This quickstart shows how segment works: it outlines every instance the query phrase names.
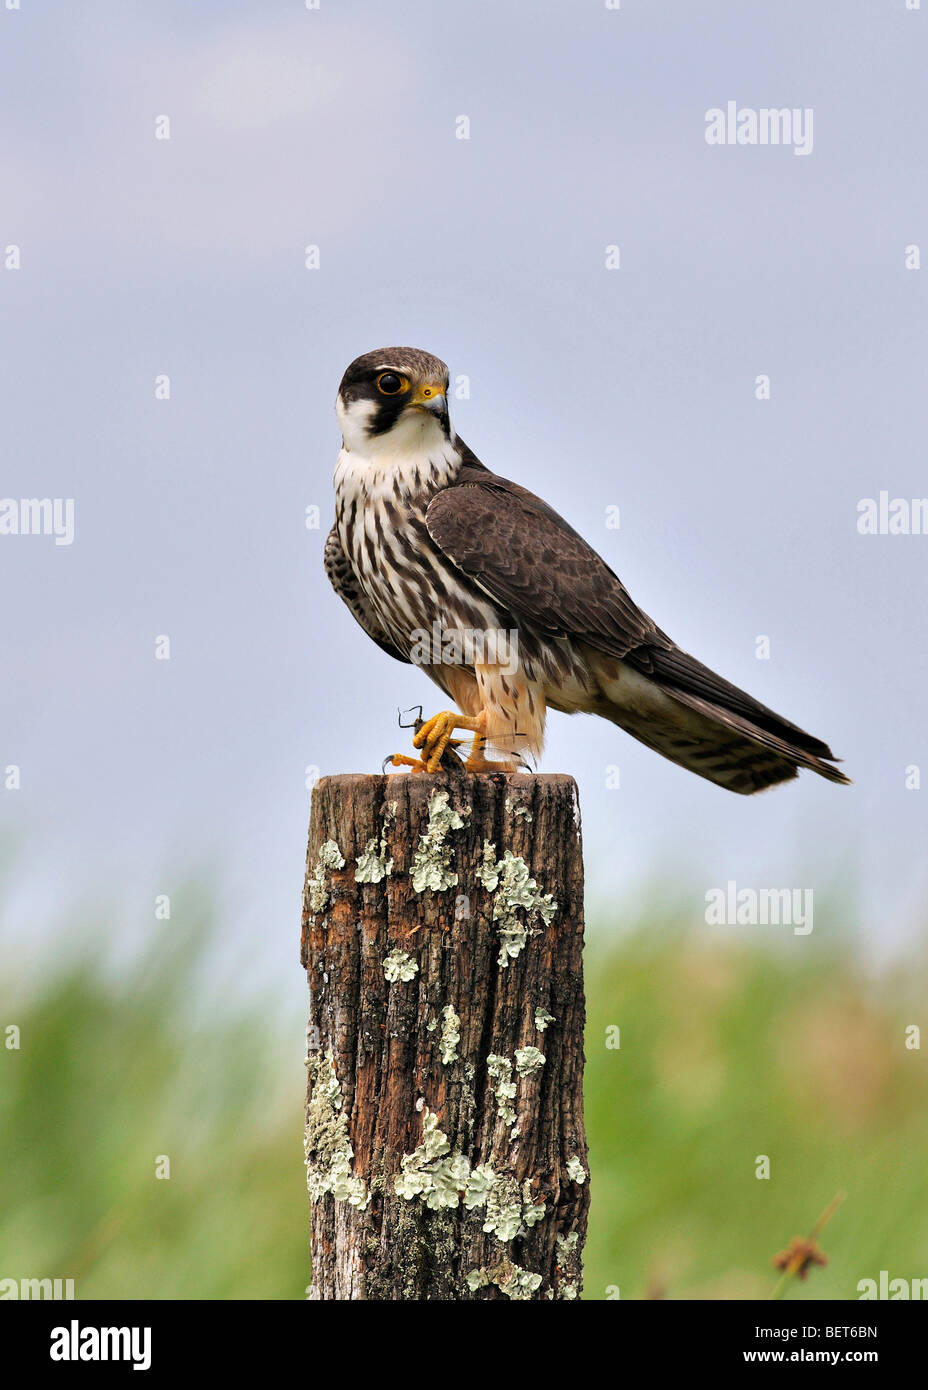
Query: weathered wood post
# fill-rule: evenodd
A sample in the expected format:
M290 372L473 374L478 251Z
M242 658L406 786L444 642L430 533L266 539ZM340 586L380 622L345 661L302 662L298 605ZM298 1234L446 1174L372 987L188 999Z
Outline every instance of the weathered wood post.
M577 788L570 776L440 774L434 777L345 775L321 779L313 791L301 947L310 989L306 1154L311 1209L312 1299L568 1299L578 1297L590 1191L582 1100L584 1003L582 971L583 873Z

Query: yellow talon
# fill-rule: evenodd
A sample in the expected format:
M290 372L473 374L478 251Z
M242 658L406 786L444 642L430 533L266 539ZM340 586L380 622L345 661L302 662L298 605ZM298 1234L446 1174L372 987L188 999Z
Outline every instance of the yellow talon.
M409 767L412 774L419 773L423 773L427 771L426 765L421 759L411 758L402 754L394 754L387 761L390 765L396 767Z
M446 749L459 747L465 740L452 738L456 729L465 729L473 734L473 746L464 766L465 770L472 773L484 772L488 773L516 771L519 765L517 758L491 762L484 756L486 744L483 732L486 726L486 711L474 717L463 715L455 711L445 710L420 723L412 739L414 747L422 750L421 758L411 758L401 754L394 755L389 761L394 767L409 767L413 773L435 774L439 769Z
M428 773L435 773L438 769L443 755L450 742L452 747L459 745L460 740L452 740L451 736L455 729L462 728L477 732L482 726L485 716L470 717L446 710L437 714L422 724L412 738L414 747L423 749L423 757Z
M472 773L501 773L518 771L518 764L515 759L497 760L488 760L483 755L484 744L482 740L476 740L474 749L465 764L465 771Z

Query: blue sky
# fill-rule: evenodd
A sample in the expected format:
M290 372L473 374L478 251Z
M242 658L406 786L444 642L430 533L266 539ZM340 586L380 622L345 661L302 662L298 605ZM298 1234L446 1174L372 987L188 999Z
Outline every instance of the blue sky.
M0 826L22 852L5 919L6 950L25 951L37 922L105 884L127 938L151 925L151 900L188 866L207 866L222 889L227 934L300 993L296 943L308 803L303 770L372 771L399 745L396 706L439 706L431 683L373 648L329 589L321 567L338 441L332 402L346 362L374 346L404 342L433 351L470 379L470 398L453 403L456 428L488 466L538 491L600 550L639 602L679 644L833 746L855 783L843 790L813 777L745 801L672 767L605 722L552 715L543 770L572 772L580 782L590 897L620 921L651 873L678 884L700 927L703 890L726 884L815 887L817 911L852 896L868 943L900 943L924 923L926 792L905 789L906 766L928 767L924 712L926 535L860 536L856 505L865 496L925 496L925 272L905 269L905 247L926 244L925 14L896 3L660 4L334 4L23 4L0 13L0 247L19 246L21 269L1 270L3 496L75 498L75 541L0 536L4 612L0 765L21 767L22 789L3 792ZM727 103L814 110L814 150L707 145L705 111ZM158 634L171 636L171 661L153 659ZM170 375L171 400L155 400L158 375ZM606 270L606 246L620 246L621 269ZM770 376L770 400L755 399L758 375ZM318 532L303 525L310 504L323 515ZM304 268L308 244L319 246L319 270ZM160 115L170 116L170 140L154 139ZM455 138L458 116L470 119L470 140Z

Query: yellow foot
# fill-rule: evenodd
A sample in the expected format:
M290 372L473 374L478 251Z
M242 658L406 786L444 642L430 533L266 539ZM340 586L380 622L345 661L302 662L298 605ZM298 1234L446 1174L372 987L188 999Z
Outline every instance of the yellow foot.
M461 742L452 740L451 736L455 729L466 729L476 733L481 731L485 723L485 713L472 718L453 711L443 711L421 724L412 739L414 747L423 749L423 761L428 772L433 773L437 771L446 748L450 745L455 748Z
M486 773L513 772L519 769L520 763L518 758L506 758L496 761L485 758L486 741L481 732L476 734L471 752L465 764L465 770L472 773ZM486 719L484 714L483 719L485 728Z
M399 767L409 767L411 770L411 774L419 773L423 773L427 771L426 765L421 759L411 758L405 755L399 754L395 754L385 760L384 767L384 772L388 766Z
M508 759L496 761L486 759L483 755L482 739L475 742L475 748L466 761L465 770L471 773L500 773L517 771L520 763L515 759Z

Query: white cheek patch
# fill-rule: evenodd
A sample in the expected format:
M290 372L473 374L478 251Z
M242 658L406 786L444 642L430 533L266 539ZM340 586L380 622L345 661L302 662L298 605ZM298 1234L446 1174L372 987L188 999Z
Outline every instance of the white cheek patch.
M367 444L369 427L376 412L376 402L369 400L357 400L346 405L340 397L336 400L336 414L346 447L352 451L362 451Z
M377 401L357 399L346 404L340 396L336 402L336 413L346 449L353 454L362 455L372 460L405 459L417 461L444 453L449 441L436 417L424 411L407 409L402 411L392 427L383 434L373 435L370 431L378 411ZM452 445L456 437L452 431L450 441Z

